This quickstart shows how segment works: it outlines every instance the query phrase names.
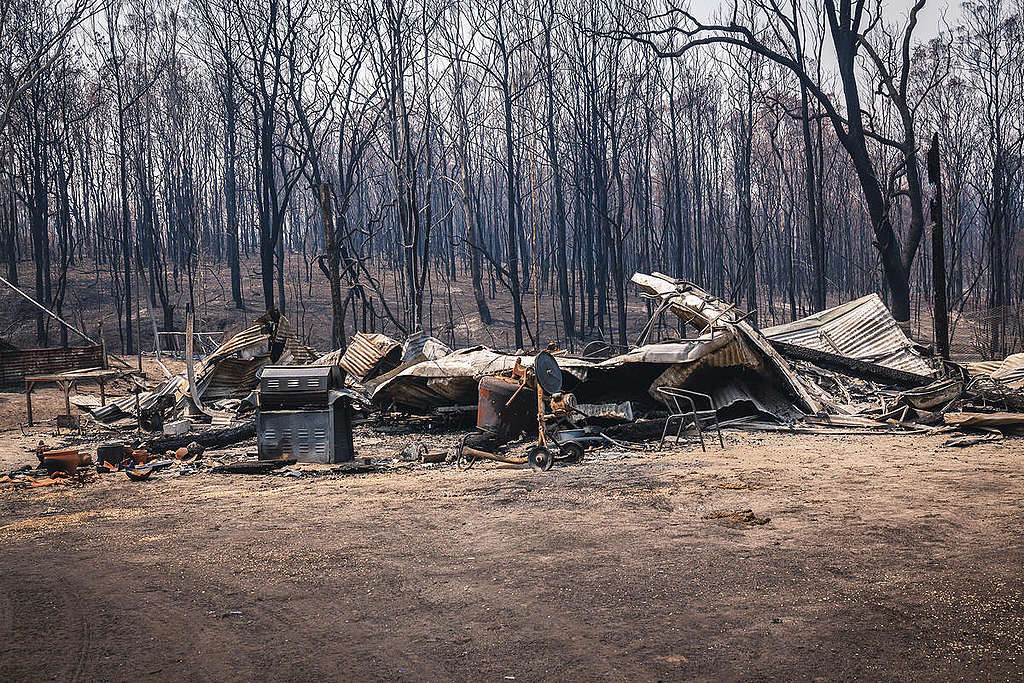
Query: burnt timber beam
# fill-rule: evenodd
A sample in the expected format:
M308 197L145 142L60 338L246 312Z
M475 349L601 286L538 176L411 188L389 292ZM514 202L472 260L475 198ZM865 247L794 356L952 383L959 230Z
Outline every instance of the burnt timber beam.
M790 360L801 360L810 362L829 370L871 381L876 381L905 388L917 388L934 382L936 378L887 367L878 364L778 341L770 340L771 345L782 355Z

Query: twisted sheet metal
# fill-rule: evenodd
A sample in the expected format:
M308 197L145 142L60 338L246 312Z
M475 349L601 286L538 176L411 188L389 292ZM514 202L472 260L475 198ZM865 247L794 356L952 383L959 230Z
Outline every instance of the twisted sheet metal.
M741 314L734 305L718 298L691 283L655 272L651 274L634 273L631 280L645 291L648 295L657 299L682 320L711 332L728 330L741 339L771 368L770 374L794 397L802 408L812 414L822 411L820 403L811 395L786 361L755 326L745 320L747 314Z
M938 372L916 350L913 343L899 327L889 311L877 294L871 294L792 322L763 329L762 333L771 341L780 342L837 355L923 376L936 376Z
M391 369L397 365L397 356L400 352L401 345L393 339L383 334L373 334L357 333L353 337L348 347L338 362L348 373L360 380L365 379L372 371L382 369L386 371Z
M985 361L967 364L968 372L973 376L988 377L1001 383L1010 389L1024 389L1024 353L1017 353L1009 356L1001 361Z
M257 374L261 368L272 361L270 349L272 336L283 343L283 350L275 363L282 365L309 363L314 357L313 352L302 344L283 315L275 324L267 314L257 319L252 326L234 335L207 357L196 363L195 378L198 392L203 401L213 402L227 398L245 398L257 384ZM175 395L176 404L175 415L183 408L188 390L188 382L184 375L177 375L168 379L153 390L139 393L139 408L145 409L154 405L160 396ZM130 395L101 407L86 407L99 422L107 422L135 414L135 395Z

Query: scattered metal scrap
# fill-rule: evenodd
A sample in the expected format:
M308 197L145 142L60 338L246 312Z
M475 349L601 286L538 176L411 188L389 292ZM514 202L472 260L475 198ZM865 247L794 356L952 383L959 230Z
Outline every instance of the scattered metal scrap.
M199 464L202 450L221 448L258 436L259 457L275 466L288 458L334 462L352 459L350 405L377 416L378 432L420 432L452 424L475 411L479 433L464 440L454 458L464 468L481 458L548 469L557 456L578 463L587 449L612 445L619 449L645 448L616 439L657 442L677 419L677 442L684 428L693 428L703 449L705 428L714 428L724 448L721 427L812 433L850 434L962 432L946 444L961 447L1024 431L1024 353L994 363L938 363L904 334L875 294L761 332L744 312L689 282L658 274L635 273L632 280L658 306L633 349L589 345L581 357L563 353L508 354L480 346L453 351L437 339L418 332L401 342L380 334L355 334L347 348L318 357L301 343L284 317L272 311L197 362L187 348L188 369L150 390L133 377L134 392L104 406L77 396L70 400L112 428L132 427L169 432L124 446L97 448L97 468L124 471L137 480L203 471L226 463ZM696 332L691 338L649 340L667 311ZM417 444L399 457L399 462L441 463L449 453ZM522 434L536 434L537 442L523 457L512 455L502 447ZM256 471L271 467L247 460L216 471ZM399 424L392 419L396 411L407 419ZM291 469L279 471L291 477L302 473Z
M229 424L240 407L242 411L254 408L252 403L244 403L258 384L257 374L265 365L301 365L311 363L315 358L313 351L301 344L285 317L274 310L257 319L252 326L234 335L211 354L197 363L194 369L195 394L203 404L209 407L205 418L195 405L187 376L183 374L173 375L154 389L131 395L97 408L89 402L72 399L73 403L86 410L100 423L111 423L122 418L137 418L140 410L154 407L164 395L174 398L174 406L169 412L176 418L193 417Z
M966 368L972 377L983 378L999 382L1006 388L1017 390L1024 389L1024 353L1018 353L1009 356L1001 361L988 361L966 364Z
M322 356L314 361L312 365L340 365L349 376L361 382L375 377L391 370L401 364L402 354L402 344L383 334L355 333L345 350L338 349Z

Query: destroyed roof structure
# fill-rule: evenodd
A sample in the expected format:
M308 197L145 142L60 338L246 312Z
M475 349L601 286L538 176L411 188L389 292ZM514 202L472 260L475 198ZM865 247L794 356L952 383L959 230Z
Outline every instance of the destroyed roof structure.
M592 403L637 400L653 405L660 400L657 388L663 386L681 387L694 386L711 393L723 409L735 407L789 421L805 413L817 413L823 409L790 367L753 325L746 322L735 308L692 284L657 274L637 274L632 279L659 302L659 313L668 310L705 332L696 338L647 344L602 361L560 355L558 361L574 394L583 402ZM473 404L476 400L477 386L482 377L510 372L519 357L528 368L533 363L533 355L500 353L484 347L473 347L419 362L411 362L367 384L374 404L382 408L390 405L403 410L424 412L441 407Z
M940 371L930 365L899 326L879 296L874 293L825 310L798 320L762 330L765 337L774 343L783 344L872 364L924 378L935 378Z
M401 363L402 351L402 344L384 334L368 333L355 333L345 349L337 349L316 359L313 365L338 365L346 371L347 375L361 381L372 378L396 367Z
M649 274L635 273L631 280L659 302L659 311L669 310L686 323L701 330L701 335L708 335L706 352L687 367L675 367L652 386L652 391L658 386L683 386L699 370L705 368L744 368L753 371L764 380L774 384L792 400L797 408L811 414L820 413L823 407L807 390L788 362L778 353L756 327L745 320L745 316L733 304L720 300L692 283L657 273ZM719 341L711 348L711 342L717 336ZM753 403L757 402L756 397L750 397Z
M642 431L680 408L667 405L674 392L694 392L710 405L701 414L740 428L818 432L839 428L857 432L885 430L972 429L995 439L992 430L1012 430L1024 425L1024 418L1006 411L1024 411L1024 353L983 363L933 365L902 331L877 295L870 295L761 332L745 312L692 283L658 273L635 273L631 279L656 306L637 346L610 357L579 357L553 350L566 388L575 405L591 406L598 415L610 405ZM438 414L444 422L476 411L481 379L533 367L536 355L502 352L481 346L453 350L438 339L417 331L401 342L384 334L355 333L346 347L317 357L299 341L286 319L275 312L258 319L184 373L171 376L154 389L127 396L102 407L84 396L73 401L103 423L138 416L140 425L156 410L164 417L197 418L198 423L237 428L256 407L258 375L268 365L338 366L345 372L344 386L334 391L368 413ZM682 330L697 330L687 338L646 341L668 311L683 322Z
M248 328L236 334L196 365L195 378L200 397L207 401L215 401L226 398L244 398L258 384L257 372L265 365L272 363L278 365L304 365L314 360L314 352L302 344L293 330L287 318L275 312L260 317Z
M258 371L271 362L278 365L307 364L314 360L315 354L299 340L285 317L275 311L257 318L252 325L233 336L195 366L195 388L200 399L215 404L219 401L244 399L256 388ZM155 389L128 396L101 407L85 403L78 403L101 422L111 422L123 417L136 415L136 404L141 411L157 406L162 397L169 397L175 405L175 413L181 413L191 403L189 381L185 373L169 377Z
M1011 355L1000 361L985 361L966 364L966 368L972 377L986 378L1000 384L1009 389L1024 389L1024 352Z

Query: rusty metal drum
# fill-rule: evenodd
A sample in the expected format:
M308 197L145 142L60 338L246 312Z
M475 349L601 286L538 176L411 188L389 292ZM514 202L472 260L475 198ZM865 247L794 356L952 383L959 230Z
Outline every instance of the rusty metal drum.
M527 387L521 389L518 381L501 377L484 377L479 381L478 396L477 427L482 431L494 434L506 440L514 438L536 420L536 396L534 391Z

